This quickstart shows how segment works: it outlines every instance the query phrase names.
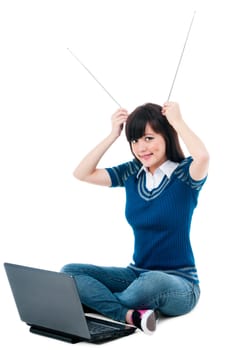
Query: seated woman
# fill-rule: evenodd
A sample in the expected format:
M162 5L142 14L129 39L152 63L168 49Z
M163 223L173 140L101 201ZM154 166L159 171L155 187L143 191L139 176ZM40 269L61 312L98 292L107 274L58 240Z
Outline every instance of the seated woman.
M82 302L86 306L112 319L134 325L142 330L147 334L152 334L155 330L158 313L170 316L182 315L191 311L197 303L200 295L199 281L190 239L190 229L193 212L197 204L199 192L206 180L209 161L209 155L205 146L198 136L191 130L182 117L178 103L173 102L167 102L162 107L151 102L138 107L130 114L123 108L118 109L112 116L112 129L108 136L89 153L80 163L75 170L74 174L77 179L93 184L111 187L120 186L125 187L126 195L126 219L133 229L134 237L134 245L133 262L125 267L105 267L86 264L74 263L63 266L62 271L75 277ZM104 169L98 168L98 163L105 153L121 134L123 123L125 126L126 136L134 158L133 160L113 167ZM179 136L184 143L190 155L185 157L179 142Z

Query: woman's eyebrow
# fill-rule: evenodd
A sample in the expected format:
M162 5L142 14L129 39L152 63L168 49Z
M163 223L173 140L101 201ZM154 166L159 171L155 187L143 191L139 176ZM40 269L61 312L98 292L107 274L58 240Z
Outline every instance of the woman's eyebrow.
M153 132L148 132L150 133L146 133L142 136L153 136L157 133Z

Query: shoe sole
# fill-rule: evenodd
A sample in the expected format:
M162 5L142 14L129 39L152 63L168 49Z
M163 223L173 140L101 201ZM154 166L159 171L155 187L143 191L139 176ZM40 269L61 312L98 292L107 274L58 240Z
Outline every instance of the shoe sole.
M143 316L141 322L141 327L144 333L148 335L152 335L154 332L156 328L156 319L155 314L153 310L148 310Z

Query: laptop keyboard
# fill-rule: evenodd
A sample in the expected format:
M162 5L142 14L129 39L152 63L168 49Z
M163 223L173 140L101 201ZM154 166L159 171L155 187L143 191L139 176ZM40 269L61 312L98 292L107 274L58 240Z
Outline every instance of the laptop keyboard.
M116 327L99 323L91 320L88 320L87 323L88 323L88 327L90 332L90 334L95 334L104 333L102 332L107 333L107 332L112 333L113 330L118 330L118 327Z

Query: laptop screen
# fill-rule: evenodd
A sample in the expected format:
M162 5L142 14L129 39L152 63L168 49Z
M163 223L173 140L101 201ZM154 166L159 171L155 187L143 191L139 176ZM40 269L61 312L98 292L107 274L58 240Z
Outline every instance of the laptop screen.
M82 306L80 301L76 284L74 279L70 276L63 273L55 272L13 264L5 263L4 265L16 304L21 320L30 325L34 325L63 332L74 335L79 336L83 338L90 339L90 335Z

